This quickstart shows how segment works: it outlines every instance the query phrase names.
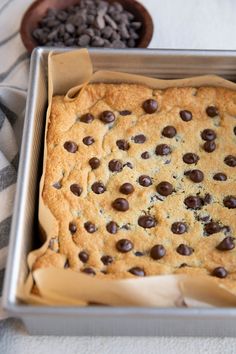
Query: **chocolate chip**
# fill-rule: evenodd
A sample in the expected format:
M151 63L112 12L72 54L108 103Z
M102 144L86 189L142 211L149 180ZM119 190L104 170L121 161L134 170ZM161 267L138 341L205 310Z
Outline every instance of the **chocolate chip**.
M181 255L186 256L190 256L193 252L194 251L193 248L190 247L184 244L180 244L177 248L176 250L178 254L179 253Z
M88 233L92 233L96 232L97 229L96 228L95 224L91 223L93 222L88 221L84 223L84 227Z
M214 117L218 115L218 111L216 107L214 106L209 106L206 108L206 112L208 116L213 118Z
M88 113L84 115L80 118L80 120L81 122L89 124L90 122L91 124L94 119L94 116L92 114Z
M129 268L129 272L134 275L137 276L145 276L145 273L143 269L139 267L134 267L130 269Z
M93 137L89 136L83 138L83 143L88 146L93 144L95 141Z
M166 126L162 131L162 135L165 137L169 138L173 138L177 133L176 129L174 128L176 127L170 126Z
M204 228L205 232L209 235L220 232L222 228L221 227L217 222L211 222L207 224L206 224Z
M163 245L158 245L160 244L153 246L150 251L150 255L152 259L157 260L158 260L165 256L166 252L166 251Z
M164 144L159 144L161 145L157 145L155 152L157 156L158 155L162 156L167 155L171 153L171 149L168 145Z
M155 113L158 108L158 104L156 100L152 99L147 99L149 100L144 101L143 106L144 111L149 114Z
M100 120L107 124L113 122L115 119L115 114L114 116L113 112L109 111L104 111L100 116Z
M179 114L182 120L186 122L190 121L191 119L192 121L192 113L190 111L186 110L183 110L179 112Z
M126 239L119 239L121 240L117 241L116 245L116 249L120 252L122 253L126 253L132 250L133 248L133 244L130 240Z
M106 190L106 189L103 183L101 182L95 182L94 184L93 182L92 188L91 186L93 192L97 194L101 194L105 192Z
M60 182L55 182L53 185L54 188L59 190L60 188L61 190L62 186Z
M141 156L142 159L149 159L150 158L150 154L146 151L142 153Z
M146 139L145 135L141 134L137 135L133 138L131 139L133 139L135 143L139 144L143 144L146 140Z
M236 135L236 125L233 130L234 131L234 135Z
M129 162L128 162L125 164L123 165L126 166L130 168L131 169L133 169L133 165Z
M188 264L187 263L183 263L181 264L180 264L179 268L184 268L188 266Z
M219 267L215 268L212 272L212 275L215 276L219 278L226 278L228 274L227 270L223 267Z
M116 144L120 150L126 151L129 150L130 146L130 144L128 143L129 142L123 139L119 139L121 140L117 140L116 143Z
M136 251L135 254L135 256L140 257L140 256L144 256L144 253L139 251Z
M73 184L70 186L70 190L74 195L79 196L82 194L82 190L83 190L81 186L77 184Z
M215 141L206 141L203 146L204 150L209 153L213 152L216 148L216 146Z
M67 259L64 265L65 270L66 269L70 267L69 260Z
M232 209L236 208L236 197L232 196L226 196L223 200L223 202L224 206L230 209Z
M129 204L127 200L123 198L119 198L115 199L112 203L112 207L117 210L120 211L124 212L128 210L129 208Z
M112 221L110 221L106 226L106 230L110 233L112 234L116 234L118 231L119 226L118 225L116 222Z
M236 167L236 156L230 155L229 155L225 157L224 162L224 163L230 167Z
M125 116L133 114L132 113L132 112L128 110L122 110L124 111L120 111L119 113L121 116Z
M112 257L108 255L105 255L101 257L101 260L104 265L108 265L112 263L113 262L113 258Z
M84 273L89 275L94 276L96 275L96 273L93 269L88 267L89 268L85 268L81 271Z
M171 227L171 231L175 234L182 234L186 232L187 230L187 225L185 223L181 222L174 222Z
M204 176L203 172L197 169L195 170L190 171L189 176L189 177L193 182L198 183L203 181L204 177Z
M221 181L226 181L227 179L227 175L223 173L216 173L213 177L214 180Z
M206 129L204 130L203 130L201 134L201 138L206 141L212 141L216 139L216 133L211 129Z
M141 175L138 180L140 185L144 187L148 187L148 186L152 185L152 181L150 177L146 175Z
M159 194L163 196L167 196L171 194L172 194L173 190L173 186L169 182L164 181L162 182L161 182L157 185L156 189Z
M198 162L199 158L199 156L194 153L187 153L183 155L183 161L188 164L193 164Z
M134 192L134 188L132 184L130 183L125 183L121 185L119 191L122 193L127 195L132 193Z
M76 223L75 225L73 222L70 222L69 225L69 230L71 233L72 234L76 233L77 229Z
M98 158L94 157L89 160L89 164L93 170L98 168L100 165L100 160Z
M197 209L201 208L202 204L202 203L201 199L197 196L190 196L186 198L185 197L184 203L188 208L193 209Z
M121 172L123 169L123 165L121 161L119 160L114 159L110 161L108 165L110 171L113 172Z
M204 205L210 204L212 201L212 196L208 193L207 193L204 198L203 201Z
M220 250L221 251L226 251L231 250L235 248L234 240L236 240L232 237L228 236L229 237L225 237L216 247L216 249Z
M70 141L68 141L64 143L64 147L67 151L71 153L75 153L78 149L78 145L74 142Z
M142 215L144 216L140 216L138 220L138 225L144 228L152 228L156 226L156 221L152 216L146 215Z
M88 253L84 252L86 251L81 251L79 254L79 259L84 263L86 263L88 261L89 257Z

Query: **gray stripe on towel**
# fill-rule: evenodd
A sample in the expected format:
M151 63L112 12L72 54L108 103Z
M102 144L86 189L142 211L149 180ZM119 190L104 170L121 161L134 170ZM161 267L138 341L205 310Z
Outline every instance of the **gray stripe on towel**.
M16 60L10 67L8 70L0 74L0 82L6 79L6 77L10 74L13 69L16 69L14 68L29 57L29 56L27 52L25 52L19 56Z
M0 192L11 185L15 183L16 183L17 178L17 174L15 168L11 165L9 163L9 165L0 170Z
M1 269L3 270L0 270L0 296L2 296L3 284L4 277L5 269Z
M7 246L8 245L9 237L11 222L12 217L10 215L9 217L3 220L0 224L0 249Z
M11 110L1 102L1 97L0 99L0 112L3 111L3 112L6 116L10 122L12 126L14 124L17 119L17 114Z
M5 44L18 35L19 32L17 31L15 32L8 37L0 41L0 46L4 45Z

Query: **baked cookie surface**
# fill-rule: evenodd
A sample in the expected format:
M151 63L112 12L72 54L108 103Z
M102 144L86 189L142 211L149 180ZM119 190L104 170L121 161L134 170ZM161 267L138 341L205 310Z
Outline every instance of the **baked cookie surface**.
M59 235L51 235L48 251L36 261L34 268L51 266L67 267L96 276L115 278L181 273L216 276L236 291L236 286L232 280L236 280L236 251L234 238L236 234L236 92L222 88L205 87L197 88L171 88L164 90L154 90L141 85L129 84L88 84L73 102L66 102L62 96L54 96L47 135L47 156L43 200L58 222Z

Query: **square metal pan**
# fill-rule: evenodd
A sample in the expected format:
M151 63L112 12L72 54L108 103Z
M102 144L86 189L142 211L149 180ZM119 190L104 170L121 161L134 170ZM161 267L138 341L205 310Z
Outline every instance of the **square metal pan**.
M31 60L30 79L19 169L17 187L11 231L8 262L6 272L3 299L3 304L10 316L22 318L30 334L53 335L138 335L147 336L162 335L207 336L236 336L236 308L151 308L91 306L86 308L74 307L51 307L26 305L19 302L16 293L16 289L25 279L27 274L26 255L34 247L38 247L33 243L33 239L37 238L37 220L38 186L42 165L43 138L45 119L45 112L47 105L47 61L49 49L39 48L34 51ZM172 50L117 50L95 49L90 51L95 70L103 69L130 72L162 78L180 78L197 75L208 74L217 74L236 82L236 51L194 51ZM59 53L64 50L54 50Z

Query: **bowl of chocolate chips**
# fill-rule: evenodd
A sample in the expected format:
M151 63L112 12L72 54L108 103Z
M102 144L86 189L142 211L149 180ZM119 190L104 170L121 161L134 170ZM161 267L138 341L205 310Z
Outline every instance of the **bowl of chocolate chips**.
M49 0L37 0L28 9L23 17L20 31L23 43L30 53L36 46L59 47L83 47L128 48L146 48L150 42L153 34L153 22L150 15L143 5L134 0Z

